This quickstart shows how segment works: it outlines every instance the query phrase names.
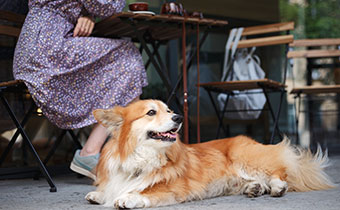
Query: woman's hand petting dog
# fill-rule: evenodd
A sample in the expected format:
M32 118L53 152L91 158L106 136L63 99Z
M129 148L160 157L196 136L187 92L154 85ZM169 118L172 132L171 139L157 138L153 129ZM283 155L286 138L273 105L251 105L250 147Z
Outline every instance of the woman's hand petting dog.
M95 24L94 20L93 20L89 17L84 16L79 18L75 27L73 35L75 37L85 37L90 36L93 30Z

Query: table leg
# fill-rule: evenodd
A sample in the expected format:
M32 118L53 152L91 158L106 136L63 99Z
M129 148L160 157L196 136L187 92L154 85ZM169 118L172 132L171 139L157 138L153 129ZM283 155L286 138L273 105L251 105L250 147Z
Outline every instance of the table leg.
M182 26L182 57L183 63L182 67L183 75L183 98L184 96L183 103L184 122L184 143L189 143L189 136L188 131L189 133L188 122L188 96L187 81L187 77L186 58L186 28L185 21L183 21Z

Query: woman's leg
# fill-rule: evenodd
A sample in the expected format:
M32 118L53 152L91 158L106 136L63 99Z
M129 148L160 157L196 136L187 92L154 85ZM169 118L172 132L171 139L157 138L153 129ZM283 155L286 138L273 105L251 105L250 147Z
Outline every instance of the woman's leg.
M99 153L108 135L106 131L106 128L99 124L96 124L94 128L92 130L88 139L80 152L80 156L88 156L95 155Z
M99 156L99 154L104 143L108 135L108 134L105 127L97 123L91 132L89 137L87 141L81 150L77 150L74 156L70 166L70 169L78 173L91 178L91 179L96 180L96 166L98 162ZM138 97L131 101L132 102L139 100L139 98Z
M80 152L80 156L88 156L95 155L99 153L108 135L108 134L105 127L97 123L91 132L89 137L87 141ZM131 103L139 100L139 97L136 98L129 103Z

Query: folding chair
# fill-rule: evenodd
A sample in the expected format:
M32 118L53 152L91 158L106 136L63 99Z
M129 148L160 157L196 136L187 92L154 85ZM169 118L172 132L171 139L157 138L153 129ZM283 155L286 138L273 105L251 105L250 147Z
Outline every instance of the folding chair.
M70 133L71 137L77 148L81 148L82 147L73 131L72 130L63 130L60 136L59 136L46 157L43 162L41 160L31 142L24 129L24 127L31 115L37 108L33 100L31 98L31 104L29 108L21 122L19 122L18 118L13 110L13 109L6 98L6 94L15 93L26 94L30 95L23 81L19 80L12 80L10 81L0 82L0 97L1 101L9 115L12 121L15 125L18 128L0 157L0 166L1 166L9 152L14 145L20 133L21 137L22 135L23 140L28 146L29 151L32 153L42 173L50 186L50 192L56 192L57 189L50 175L45 166L52 156L63 138L67 131ZM20 35L21 27L24 21L25 17L24 15L17 14L10 12L0 10L0 18L4 23L0 23L0 35L3 35L15 38L17 39ZM39 175L38 173L36 177Z
M203 87L207 91L217 116L219 121L216 138L219 138L220 129L222 128L227 136L227 132L223 124L223 119L225 115L229 98L235 94L235 91L251 90L256 89L262 89L267 101L267 105L274 123L273 130L270 140L272 144L276 132L282 137L278 126L278 122L281 110L282 100L285 93L285 87L287 64L287 60L285 55L284 73L281 81L275 81L267 78L255 80L229 81L202 83L198 84L199 87ZM278 23L244 28L241 36L248 38L239 41L237 48L261 47L284 44L286 48L286 54L288 51L288 44L293 41L293 36L288 33L294 29L294 22L288 22L286 23ZM223 93L229 94L221 111L219 110L212 95L212 92ZM275 114L268 93L276 92L280 93L280 99L276 113ZM264 37L254 38L248 36L268 35ZM286 31L286 35L276 35L280 32ZM260 110L251 110L255 112ZM248 111L246 110L238 110L241 111ZM235 111L234 109L229 111Z
M299 124L299 116L301 112L301 101L302 97L306 98L308 103L307 104L309 119L309 125L311 129L313 126L313 121L315 113L313 102L313 97L319 97L322 95L337 94L338 98L340 95L340 84L313 85L312 72L314 70L322 68L326 70L330 70L340 67L340 63L334 60L340 58L340 38L335 38L331 39L329 38L327 39L312 39L294 40L294 42L290 44L291 49L286 56L290 59L307 59L307 77L305 86L301 86L295 87L291 90L290 94L294 95L295 113L296 113L295 117L296 135L297 142L299 142L299 134L298 130ZM321 110L321 112L329 111L333 112L337 112L339 117L339 110ZM323 62L326 60L331 62ZM339 123L338 128L340 125L340 121ZM313 139L311 142L314 143Z

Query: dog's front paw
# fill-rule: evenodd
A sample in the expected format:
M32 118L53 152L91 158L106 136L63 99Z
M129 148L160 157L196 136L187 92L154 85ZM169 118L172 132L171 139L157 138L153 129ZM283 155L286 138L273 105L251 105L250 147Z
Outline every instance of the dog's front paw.
M270 181L270 188L271 186L270 195L273 197L280 197L284 195L287 191L288 190L288 186L287 182L281 180L277 178L275 178Z
M93 192L89 192L85 197L85 199L91 203L92 204L102 204L102 200L101 197L102 199L101 193L96 191L91 191Z
M253 197L257 197L263 195L265 193L265 189L260 183L256 182L250 182L246 187L245 192L244 190L244 194L251 198Z
M137 194L127 194L120 197L115 200L115 207L118 208L141 208L148 207L150 206L150 202L149 199L144 196L141 195L136 193Z

